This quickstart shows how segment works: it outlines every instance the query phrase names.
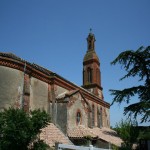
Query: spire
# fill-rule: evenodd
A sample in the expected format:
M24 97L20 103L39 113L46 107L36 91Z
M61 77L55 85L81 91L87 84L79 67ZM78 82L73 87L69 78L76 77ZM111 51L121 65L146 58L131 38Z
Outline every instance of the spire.
M87 51L90 51L95 50L95 40L96 42L94 34L92 33L92 29L90 27L90 32L87 38L87 42L88 46Z
M90 27L90 31L87 38L87 51L85 57L84 55L84 59L83 63L89 61L89 60L93 60L97 61L98 65L99 63L99 59L96 53L95 48L95 40L96 42L95 36L92 32L92 30Z
M100 66L100 62L95 50L95 42L96 40L94 34L93 35L92 30L91 28L87 38L87 51L84 57L83 62L83 87L88 90L90 91L97 96L99 96L102 100L103 98L102 94L101 79Z

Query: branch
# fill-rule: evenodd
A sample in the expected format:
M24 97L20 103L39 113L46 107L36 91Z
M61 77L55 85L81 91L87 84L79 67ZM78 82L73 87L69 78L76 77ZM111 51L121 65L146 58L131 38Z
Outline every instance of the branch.
M124 101L127 103L129 103L130 99L130 97L134 96L136 94L141 93L139 92L143 91L144 86L140 85L141 86L133 87L121 90L114 90L110 89L109 91L112 93L110 94L115 96L113 99L113 101L111 105L113 105L116 101L116 103L120 103Z
M130 116L132 113L134 116L134 118L136 118L138 114L139 115L143 114L143 116L141 120L141 124L143 122L149 121L147 122L150 122L150 103L148 102L140 102L132 104L127 107L124 108L124 114L125 116L128 112Z

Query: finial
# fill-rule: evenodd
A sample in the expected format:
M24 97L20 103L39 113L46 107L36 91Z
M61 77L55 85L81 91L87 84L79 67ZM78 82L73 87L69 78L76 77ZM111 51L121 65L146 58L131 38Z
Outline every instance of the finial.
M92 28L90 28L90 33L92 33Z

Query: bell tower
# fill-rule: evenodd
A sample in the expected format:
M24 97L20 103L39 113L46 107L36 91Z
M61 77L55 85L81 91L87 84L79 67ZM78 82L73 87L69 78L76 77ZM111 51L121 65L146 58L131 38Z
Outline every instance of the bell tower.
M83 85L82 87L86 89L95 95L102 99L103 99L101 83L101 77L100 66L100 62L95 50L95 42L96 40L94 35L91 31L90 29L90 32L87 38L87 51L84 57L83 62Z

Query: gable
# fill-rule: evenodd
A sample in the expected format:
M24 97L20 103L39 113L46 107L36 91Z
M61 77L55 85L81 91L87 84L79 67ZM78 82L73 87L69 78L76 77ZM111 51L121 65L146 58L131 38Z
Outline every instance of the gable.
M77 126L80 125L88 126L88 117L90 109L88 104L85 99L80 92L78 92L74 94L67 99L69 99L67 103L67 116L68 128L72 128ZM76 117L80 117L80 121L79 119L78 121L79 118Z

